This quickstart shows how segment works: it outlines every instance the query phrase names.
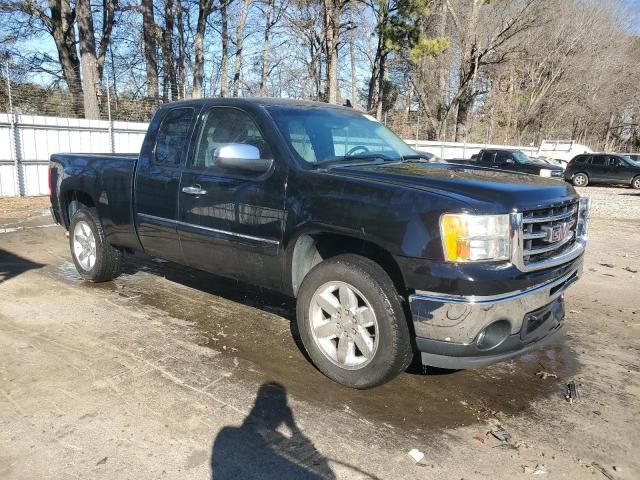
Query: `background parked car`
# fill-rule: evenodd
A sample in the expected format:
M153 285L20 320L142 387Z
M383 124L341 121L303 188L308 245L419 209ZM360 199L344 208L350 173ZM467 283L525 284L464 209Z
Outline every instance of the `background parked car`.
M640 164L634 161L627 156L616 154L600 153L579 155L572 159L565 171L564 177L566 181L570 182L575 186L585 186L589 184L623 184L630 185L636 189L640 189Z
M472 156L470 160L450 160L449 163L460 163L487 167L516 172L531 174L560 179L563 177L563 168L541 161L529 158L526 154L519 150L515 149L482 149L476 156Z

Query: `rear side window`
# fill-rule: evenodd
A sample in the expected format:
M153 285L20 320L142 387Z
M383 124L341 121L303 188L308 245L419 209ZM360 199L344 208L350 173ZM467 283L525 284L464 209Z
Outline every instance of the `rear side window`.
M154 164L176 167L180 165L183 154L188 144L190 128L194 113L193 108L179 108L170 111L163 120L158 132L157 136L154 160Z
M494 152L490 151L482 151L479 156L477 161L481 162L488 163L492 161L494 154Z
M607 157L602 155L596 155L598 156L593 156L591 161L591 165L600 166L605 166L607 163Z
M586 163L588 157L583 156L579 156L574 159L574 162L577 163L581 164Z

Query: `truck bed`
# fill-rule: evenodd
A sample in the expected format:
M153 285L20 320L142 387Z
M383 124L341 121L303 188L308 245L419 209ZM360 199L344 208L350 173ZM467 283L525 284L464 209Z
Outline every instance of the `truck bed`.
M139 154L94 154L67 153L52 155L50 179L51 185L51 198L53 213L58 221L66 226L69 224L68 211L69 206L77 192L89 192L94 206L102 219L105 235L112 244L128 248L140 248L135 229L132 213L132 192L133 172Z

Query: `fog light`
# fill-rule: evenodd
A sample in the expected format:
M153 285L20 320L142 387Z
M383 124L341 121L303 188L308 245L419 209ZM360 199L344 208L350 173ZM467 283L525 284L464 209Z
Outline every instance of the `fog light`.
M509 337L511 329L511 325L509 321L505 320L500 320L491 324L479 333L476 339L476 344L479 349L488 350L496 347Z

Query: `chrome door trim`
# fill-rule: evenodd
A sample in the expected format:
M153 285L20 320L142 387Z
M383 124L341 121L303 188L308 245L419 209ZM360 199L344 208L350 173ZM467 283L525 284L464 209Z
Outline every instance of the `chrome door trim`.
M138 216L156 223L170 223L179 226L183 226L229 236L239 238L261 242L273 245L279 245L280 241L259 237L223 230L217 229L175 220L162 217L153 216L148 214L138 213Z

